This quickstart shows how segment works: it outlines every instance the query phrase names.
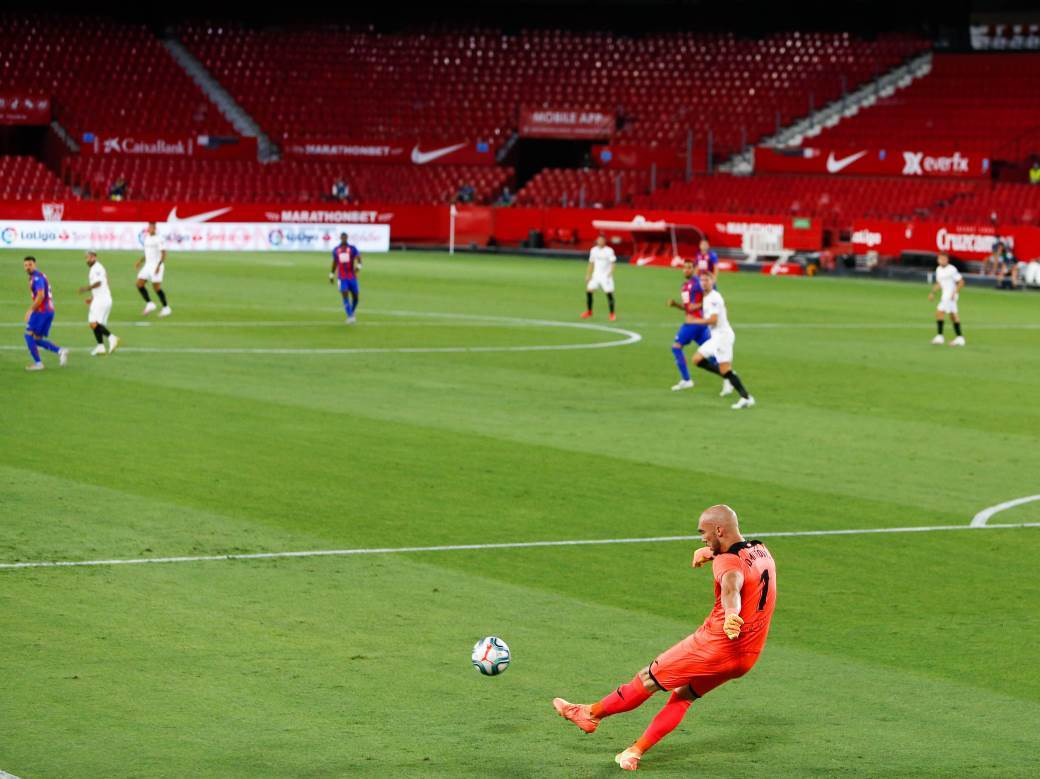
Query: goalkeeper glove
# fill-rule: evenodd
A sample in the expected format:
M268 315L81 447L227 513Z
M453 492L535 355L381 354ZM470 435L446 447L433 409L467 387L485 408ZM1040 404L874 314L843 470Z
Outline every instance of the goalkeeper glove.
M727 612L723 626L723 630L729 639L736 639L740 634L740 627L745 623L737 612Z

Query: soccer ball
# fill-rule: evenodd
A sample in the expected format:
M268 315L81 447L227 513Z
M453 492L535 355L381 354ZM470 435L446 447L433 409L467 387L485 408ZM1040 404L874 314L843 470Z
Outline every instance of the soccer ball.
M480 673L490 676L501 674L508 668L511 658L510 649L502 639L494 636L484 637L474 645L471 656L473 665Z

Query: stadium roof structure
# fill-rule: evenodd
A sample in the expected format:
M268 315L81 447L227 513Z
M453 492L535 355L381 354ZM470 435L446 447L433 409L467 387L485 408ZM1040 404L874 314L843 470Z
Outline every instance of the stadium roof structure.
M412 0L384 0L377 4L352 5L348 10L317 0L299 0L291 5L182 0L176 4L129 4L116 0L95 0L86 12L82 3L69 0L51 0L44 14L105 15L148 24L157 29L191 18L241 22L258 28L313 23L334 25L371 23L384 30L428 30L450 25L486 25L513 30L544 26L583 29L613 30L624 35L639 35L642 31L683 29L730 30L742 35L758 35L768 31L804 29L855 29L859 34L936 25L967 29L970 15L992 10L1007 11L1009 6L1030 6L1029 0L956 0L942 4L908 4L899 0L847 0L839 5L827 0L793 0L785 4L769 0L732 0L726 4L711 0L460 0L438 4L417 4ZM41 12L39 4L25 0L9 0L4 9Z

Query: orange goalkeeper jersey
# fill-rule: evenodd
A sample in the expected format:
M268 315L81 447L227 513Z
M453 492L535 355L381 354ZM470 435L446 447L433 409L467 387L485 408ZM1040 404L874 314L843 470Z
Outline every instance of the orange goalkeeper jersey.
M737 542L726 551L715 556L712 563L712 569L715 582L715 604L710 614L695 635L695 640L711 644L721 651L739 654L759 654L765 643L776 602L777 586L775 562L767 548L759 540ZM740 571L745 577L740 591L741 599L740 616L744 621L738 638L730 640L723 631L725 613L721 603L721 579L728 571Z

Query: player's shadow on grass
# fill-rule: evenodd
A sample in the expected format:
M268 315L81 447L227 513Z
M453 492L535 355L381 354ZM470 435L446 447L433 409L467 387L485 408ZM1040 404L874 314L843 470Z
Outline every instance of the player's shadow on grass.
M692 709L683 724L647 753L643 767L674 775L721 776L742 775L748 768L733 770L722 766L714 759L705 760L705 756L714 756L733 752L733 733L721 731L718 723L713 723L711 736L698 732L698 726ZM612 758L636 738L630 733L609 734L598 731L593 736L581 739L573 745L573 754L585 769L580 775L595 777L618 776L618 768ZM765 747L774 748L778 742L793 740L782 735L794 732L794 724L773 716L767 717L751 716L740 721L740 752L746 760Z

